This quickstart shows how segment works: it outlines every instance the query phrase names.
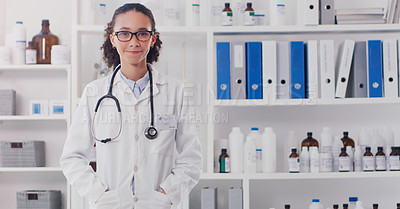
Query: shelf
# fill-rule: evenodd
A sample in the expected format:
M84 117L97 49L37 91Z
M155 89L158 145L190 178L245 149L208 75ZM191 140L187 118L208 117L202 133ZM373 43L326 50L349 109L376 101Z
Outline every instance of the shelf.
M237 179L238 180L243 180L241 179L248 180L290 180L313 179L337 179L360 178L384 178L393 177L400 178L400 172L392 171L386 171L384 172L340 172L318 173L267 173L245 174L219 173L205 173L201 175L201 179L206 180L216 180L220 179L233 180Z
M0 71L65 71L69 69L70 65L54 65L38 64L35 64L31 65L0 65Z
M214 106L278 106L313 105L353 105L376 104L400 104L400 97L398 98L356 98L334 99L276 99L278 100L268 102L267 100L214 100Z
M52 116L36 116L38 115L28 116L29 115L25 116L20 115L12 116L0 116L0 121L22 121L39 120L68 120L68 115L66 114L62 115Z
M61 172L61 168L59 167L0 167L0 173L4 173L21 172Z
M202 33L206 34L207 32L211 32L217 34L242 34L265 33L271 34L276 33L307 33L330 32L336 33L341 32L400 32L400 24L358 24L356 25L329 25L307 26L290 25L276 26L157 26L157 30L161 33L180 33L178 34ZM104 32L105 25L75 25L75 30L79 32L96 33Z

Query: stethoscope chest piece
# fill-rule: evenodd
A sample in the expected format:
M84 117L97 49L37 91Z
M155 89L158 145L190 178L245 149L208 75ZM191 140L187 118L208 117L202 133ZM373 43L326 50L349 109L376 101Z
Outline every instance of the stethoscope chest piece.
M155 127L151 126L149 127L147 127L144 134L145 134L145 135L148 139L153 140L157 137L158 133L157 129Z

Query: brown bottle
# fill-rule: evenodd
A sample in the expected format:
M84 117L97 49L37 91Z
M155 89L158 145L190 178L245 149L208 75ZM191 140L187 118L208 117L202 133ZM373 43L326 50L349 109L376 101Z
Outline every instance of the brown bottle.
M349 172L350 170L350 160L349 156L346 152L346 148L342 147L344 148L341 148L341 152L339 156L339 172Z
M397 203L397 209L400 209L400 203Z
M378 204L373 204L373 209L378 209Z
M343 209L348 209L348 204L343 204Z
M373 155L374 156L371 152L371 147L365 147L366 151L363 156L363 171L366 172L370 172L375 170L375 164L374 159Z
M230 171L230 166L229 155L227 153L227 149L222 149L221 151L221 155L219 157L220 169L220 173L229 173Z
M288 162L289 172L292 173L299 173L300 171L300 161L298 153L297 155L297 150L296 148L292 148L291 151L292 151L290 155L289 156Z
M316 139L312 138L312 132L307 132L307 138L303 140L301 146L304 147L304 146L309 147L314 146L319 147L318 141Z
M378 150L375 156L375 163L376 169L374 170L379 171L386 171L387 167L386 156L384 152L383 151L383 147L378 147L377 150Z
M225 3L225 9L224 7L223 12L232 12L232 11L230 7L230 3Z
M343 133L343 138L341 138L341 139L343 143L344 147L351 146L353 148L355 148L355 145L353 139L349 138L348 136L348 132L346 131L344 132Z
M34 36L32 40L34 47L37 51L37 63L40 64L51 64L51 47L54 45L58 45L59 41L58 42L58 37L54 35L50 32L49 25L49 20L44 19L46 20L42 20L42 29L40 33Z

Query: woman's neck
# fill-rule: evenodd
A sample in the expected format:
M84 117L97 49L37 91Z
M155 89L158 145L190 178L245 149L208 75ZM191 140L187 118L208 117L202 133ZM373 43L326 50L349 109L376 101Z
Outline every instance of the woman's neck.
M147 67L146 62L140 62L142 63L134 64L121 63L121 71L125 77L136 82L138 80L142 78L146 75L147 71Z

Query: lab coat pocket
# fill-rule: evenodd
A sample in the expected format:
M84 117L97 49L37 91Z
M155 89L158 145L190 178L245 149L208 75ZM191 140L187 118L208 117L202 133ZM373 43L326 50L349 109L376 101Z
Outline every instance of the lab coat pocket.
M171 202L166 195L162 193L157 191L153 191L153 209L170 209L172 207L172 203Z
M119 209L119 199L118 194L116 190L111 190L113 191L108 191L101 195L99 199L96 201L95 206L96 209Z

